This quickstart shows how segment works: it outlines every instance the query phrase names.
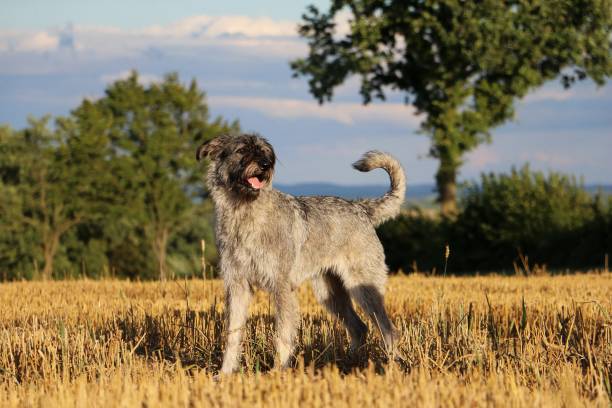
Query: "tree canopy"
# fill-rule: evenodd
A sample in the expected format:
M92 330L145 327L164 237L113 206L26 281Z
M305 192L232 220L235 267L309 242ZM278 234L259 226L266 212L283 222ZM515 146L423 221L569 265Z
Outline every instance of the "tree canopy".
M407 0L334 0L326 13L313 6L309 7L299 31L309 44L309 55L290 63L295 75L307 77L311 94L321 103L332 100L334 89L352 75L360 76L361 83L360 92L364 103L370 103L374 98L384 100L389 91L399 91L405 94L406 100L425 116L421 128L431 139L430 155L440 161L436 179L443 213L450 214L456 210L456 176L464 154L490 139L490 129L514 117L514 101L550 80L560 77L564 86L569 87L578 80L589 78L601 85L612 72L611 42L612 24L612 2L608 0L527 0L505 1L487 0L475 2L452 0L433 1ZM348 32L338 32L339 20L348 16Z
M202 170L194 157L194 147L218 134L239 130L238 123L210 117L204 94L193 80L188 86L182 84L176 74L167 75L163 81L144 86L134 71L129 77L109 85L104 96L94 101L85 100L67 116L57 118L50 124L51 118L31 119L27 127L19 132L6 127L0 129L0 268L4 278L39 277L48 278L67 275L113 273L129 276L165 278L169 272L190 273L199 269L198 247L201 239L212 240L210 209L199 176Z

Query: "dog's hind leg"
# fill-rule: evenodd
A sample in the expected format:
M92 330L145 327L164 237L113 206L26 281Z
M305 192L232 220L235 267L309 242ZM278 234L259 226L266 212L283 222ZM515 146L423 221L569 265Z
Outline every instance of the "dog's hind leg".
M351 296L368 316L374 326L378 328L382 336L386 350L391 355L395 350L397 336L393 325L389 318L385 309L383 300L384 290L384 283L376 282L376 279L363 281L350 287L349 292ZM374 273L370 276L376 276Z
M252 292L248 282L239 282L241 283L231 284L226 287L226 296L227 334L226 349L224 355L221 372L226 374L234 372L239 364L242 345L242 333L247 319L249 303L252 297Z
M319 302L325 306L329 312L342 322L348 331L351 339L351 351L357 351L364 344L367 336L367 326L359 317L354 309L347 290L338 276L330 271L328 271L321 276L317 277L312 280L312 285L314 293Z
M282 286L281 288L277 288L273 295L276 309L276 347L277 359L276 366L280 368L288 368L294 348L294 344L297 331L297 327L299 322L299 304L294 290L287 285Z

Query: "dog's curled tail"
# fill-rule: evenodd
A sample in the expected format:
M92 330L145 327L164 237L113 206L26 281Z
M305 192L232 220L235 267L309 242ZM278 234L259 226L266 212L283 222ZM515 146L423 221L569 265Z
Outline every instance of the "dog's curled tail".
M369 214L373 224L377 226L389 219L393 218L399 214L401 205L404 200L406 188L406 180L404 171L399 162L389 154L378 151L369 151L364 154L361 159L354 163L353 167L358 170L363 172L367 172L377 168L382 168L389 174L391 182L391 189L382 197L374 199L364 199L359 201Z

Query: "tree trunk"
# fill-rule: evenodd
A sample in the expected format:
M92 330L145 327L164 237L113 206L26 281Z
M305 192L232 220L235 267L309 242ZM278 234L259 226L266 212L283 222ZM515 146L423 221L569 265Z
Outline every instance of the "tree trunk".
M168 235L169 233L167 229L163 228L156 233L154 245L155 253L158 263L158 268L159 278L161 281L165 281L167 277L166 268L167 246Z
M53 272L54 257L58 247L59 243L59 236L56 234L54 234L43 242L43 246L44 266L42 272L42 276L44 280L48 280L52 278Z
M437 188L438 192L438 198L441 208L441 212L443 216L454 217L457 213L457 191L456 180L458 164L448 158L440 157L440 165L436 175Z

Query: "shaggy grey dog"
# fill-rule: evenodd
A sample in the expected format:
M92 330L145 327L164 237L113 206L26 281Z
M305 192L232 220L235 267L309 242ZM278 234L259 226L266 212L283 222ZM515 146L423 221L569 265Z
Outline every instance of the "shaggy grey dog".
M351 338L351 348L358 349L366 339L367 327L354 310L351 299L357 303L380 331L387 350L392 352L395 340L395 330L386 313L383 302L387 272L382 246L375 232L375 227L398 214L405 195L405 175L398 161L386 154L376 151L367 152L353 167L363 172L378 168L386 170L391 179L391 189L381 198L352 201L331 197L295 197L273 189L271 183L276 159L272 146L263 138L254 134L221 136L201 145L196 154L198 161L207 156L210 160L206 182L215 204L217 244L220 256L220 268L224 281L228 322L227 342L221 373L231 373L238 367L241 350L241 337L254 287L271 292L276 310L276 336L277 366L286 367L291 359L299 316L299 308L295 291L305 280L310 280L317 299L346 326Z

